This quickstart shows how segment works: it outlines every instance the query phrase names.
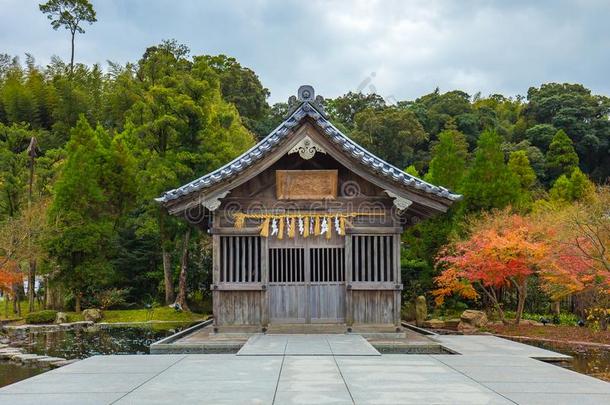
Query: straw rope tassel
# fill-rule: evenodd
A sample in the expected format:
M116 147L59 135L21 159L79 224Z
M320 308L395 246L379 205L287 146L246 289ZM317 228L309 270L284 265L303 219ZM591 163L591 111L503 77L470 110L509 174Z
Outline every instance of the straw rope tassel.
M290 223L288 235L289 238L294 238L296 233L295 230L295 218L293 217L291 218L290 219Z
M320 218L319 216L315 216L314 229L314 235L319 236L321 232L320 227Z
M260 236L264 237L268 237L269 235L269 230L270 218L265 218L261 226L260 235Z
M239 229L243 228L245 221L245 215L238 213L236 214L235 215L235 222L234 226Z
M281 217L278 222L279 222L278 227L279 228L278 233L278 239L283 239L284 225L284 221Z
M304 219L304 224L303 237L306 238L309 236L310 226L310 219L307 215Z
M340 226L340 235L345 235L345 217L341 217L339 218Z
M328 225L326 231L326 238L327 240L331 239L332 225L332 217L327 217L327 223Z

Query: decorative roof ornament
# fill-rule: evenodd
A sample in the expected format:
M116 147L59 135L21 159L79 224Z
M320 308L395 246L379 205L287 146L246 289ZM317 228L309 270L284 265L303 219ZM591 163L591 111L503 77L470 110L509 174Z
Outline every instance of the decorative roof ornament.
M313 141L310 137L306 135L306 136L297 143L287 154L299 153L300 157L305 160L308 160L315 156L316 152L326 154L326 151L319 145Z

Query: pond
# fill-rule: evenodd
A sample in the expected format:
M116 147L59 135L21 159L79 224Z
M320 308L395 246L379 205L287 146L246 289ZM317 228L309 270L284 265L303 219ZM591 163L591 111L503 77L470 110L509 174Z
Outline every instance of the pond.
M23 348L25 352L69 359L82 359L96 355L115 354L148 354L150 344L190 326L190 324L183 323L179 324L165 324L153 327L96 327L72 330L30 333L19 336L12 336L10 342L11 346ZM46 371L45 369L8 362L0 362L0 387L28 378Z
M572 356L574 360L570 363L566 364L566 367L578 372L592 376L603 380L610 381L610 351L603 348L586 348L583 346L575 346L564 344L559 344L553 343L528 341L527 344Z

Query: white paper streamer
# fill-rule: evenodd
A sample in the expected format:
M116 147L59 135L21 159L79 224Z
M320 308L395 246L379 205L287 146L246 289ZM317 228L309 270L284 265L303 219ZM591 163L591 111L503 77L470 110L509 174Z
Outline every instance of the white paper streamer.
M279 231L276 219L272 219L271 228L272 230L271 235L277 235Z

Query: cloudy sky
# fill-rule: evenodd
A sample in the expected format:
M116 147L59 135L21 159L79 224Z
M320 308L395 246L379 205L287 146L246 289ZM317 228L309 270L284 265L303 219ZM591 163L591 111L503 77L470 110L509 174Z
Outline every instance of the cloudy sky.
M229 1L177 0L92 0L99 20L76 39L76 60L87 64L96 63L137 61L147 46L172 38L187 45L194 54L228 54L254 70L271 92L271 102L284 101L303 83L312 84L318 93L332 98L351 90L376 91L389 101L413 99L439 87L442 91L461 89L471 93L526 94L528 87L545 82L579 82L599 93L610 95L610 1L580 0L567 1L519 0L494 1L458 0L349 1L317 0L286 1L258 0ZM53 31L45 17L38 10L39 1L21 0L0 0L0 52L23 56L27 51L35 56L39 64L46 64L53 54L69 60L69 38L67 30Z

